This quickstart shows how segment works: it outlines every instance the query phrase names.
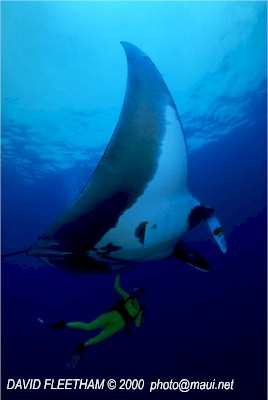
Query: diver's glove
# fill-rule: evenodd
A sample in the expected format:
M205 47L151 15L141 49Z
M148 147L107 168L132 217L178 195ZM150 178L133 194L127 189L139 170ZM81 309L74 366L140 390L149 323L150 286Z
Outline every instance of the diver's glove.
M83 342L79 344L76 349L75 354L79 356L83 356L82 355L86 347L84 343L85 342Z

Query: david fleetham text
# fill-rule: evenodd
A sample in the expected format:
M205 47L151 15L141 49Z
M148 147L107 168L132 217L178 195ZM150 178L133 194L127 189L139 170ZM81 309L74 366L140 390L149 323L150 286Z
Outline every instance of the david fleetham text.
M63 389L61 390L76 389L104 389L105 383L105 379L100 380L98 379L67 379L61 378L63 379L57 379L47 378L43 380L37 379L8 379L7 385L7 389L14 390L34 390L43 389L58 390Z

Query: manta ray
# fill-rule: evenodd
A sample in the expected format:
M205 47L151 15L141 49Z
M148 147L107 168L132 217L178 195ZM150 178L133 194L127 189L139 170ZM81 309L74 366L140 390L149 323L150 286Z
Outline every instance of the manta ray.
M176 258L207 272L211 267L207 260L182 242L182 236L201 222L206 222L222 252L226 253L226 244L222 228L216 216L213 208L202 205L190 192L187 185L188 165L188 157L183 127L174 101L161 75L149 57L132 43L121 42L126 54L128 70L127 85L124 101L118 123L105 151L89 181L76 200L50 225L33 246L27 249L27 255L35 256L49 265L79 273L98 272L111 272L132 266L137 263L170 258Z

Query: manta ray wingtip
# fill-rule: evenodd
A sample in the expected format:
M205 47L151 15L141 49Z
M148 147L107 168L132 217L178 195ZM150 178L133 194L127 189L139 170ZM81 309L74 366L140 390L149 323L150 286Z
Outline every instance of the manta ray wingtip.
M140 57L146 56L138 47L131 43L126 41L120 41L120 43L123 47L127 56L130 57L130 56L135 58L135 57L139 58Z
M130 46L135 46L130 43L131 42L124 41L120 41L120 43L124 48Z
M133 46L132 44L126 41L120 41L120 43L122 46L125 52L127 57L130 55L132 46Z

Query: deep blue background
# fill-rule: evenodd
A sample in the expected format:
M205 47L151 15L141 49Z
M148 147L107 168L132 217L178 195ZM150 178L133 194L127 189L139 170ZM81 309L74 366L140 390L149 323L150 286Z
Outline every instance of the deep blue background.
M151 379L168 380L186 378L196 380L235 380L234 392L222 392L219 398L245 399L249 398L264 399L266 390L266 216L266 126L265 117L266 101L264 96L255 106L254 112L258 124L246 130L237 130L235 135L227 136L215 144L211 144L190 157L190 186L196 195L215 207L225 229L228 243L228 251L226 255L221 254L204 226L200 226L185 239L197 250L208 257L213 267L211 273L203 273L175 260L144 264L122 275L122 286L129 290L134 286L145 286L148 290L145 303L148 310L144 327L130 339L123 332L87 351L77 371L69 372L65 366L78 342L88 338L87 332L71 331L52 332L37 323L36 316L51 320L62 318L69 320L91 320L108 308L115 299L112 276L91 275L75 277L50 269L22 269L20 265L37 267L40 263L22 255L2 264L2 380L4 390L7 378L39 378L54 377L109 378L136 377L144 378L148 384ZM16 192L10 196L5 188L12 175L12 171L5 170L3 176L2 207L3 222L9 213L13 214L13 224L7 228L25 234L11 247L20 248L31 243L33 232L38 234L38 220L27 225L27 216L42 209L41 221L52 212L46 205L58 178L43 189L43 204L31 205L31 199L36 187L24 193L22 185L17 181ZM79 398L118 398L118 393L78 391L38 392L38 399ZM32 391L22 392L8 391L6 399L26 399L37 398L37 392ZM149 396L148 392L143 391L140 398L163 398L184 396L178 392L155 392ZM198 391L184 394L188 398L215 398L212 393ZM20 198L21 210L16 210L12 203L16 204L16 193ZM135 393L125 393L120 394L130 399Z
M2 396L3 400L60 399L159 399L178 398L214 400L231 399L266 399L267 353L267 219L266 116L267 110L266 69L266 6L264 2L133 2L107 3L75 2L3 2L2 123L2 253L29 247L80 191L95 167L119 115L126 78L126 65L118 41L127 40L141 47L154 61L168 84L180 113L189 146L189 185L193 194L205 204L213 206L224 228L228 249L225 255L220 252L204 223L186 235L184 240L209 260L212 266L211 272L204 273L176 260L166 260L141 265L122 274L121 282L126 291L138 286L147 288L145 325L131 339L123 332L87 350L76 371L69 371L66 366L78 344L91 336L87 332L71 330L54 332L39 324L36 317L51 321L61 319L90 321L108 309L116 299L113 287L114 276L89 275L73 276L46 267L38 260L22 255L2 261L1 279L2 321ZM7 378L68 378L144 378L147 386L142 392L74 391L6 391ZM234 381L234 391L209 392L195 391L187 393L161 391L150 394L148 388L150 380L177 381L184 379L207 381Z

